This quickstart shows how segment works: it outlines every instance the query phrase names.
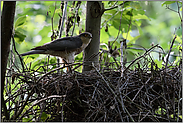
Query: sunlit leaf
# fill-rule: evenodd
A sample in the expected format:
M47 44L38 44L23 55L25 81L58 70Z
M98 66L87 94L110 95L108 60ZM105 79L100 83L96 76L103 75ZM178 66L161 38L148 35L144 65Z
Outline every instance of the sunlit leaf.
M57 9L56 8L55 13L61 13L61 9L59 9L61 8Z
M15 23L15 28L17 28L19 26L23 25L26 21L26 16L21 16L23 17L19 17Z
M25 55L24 59L23 59L26 64L27 64L35 60L35 56L34 58L32 55L26 57Z
M3 1L1 1L1 10L2 12L3 5Z
M153 61L157 64L158 68L162 68L162 62L164 61L158 61L160 60L156 59Z
M166 4L167 5L169 5L176 2L177 1L166 1L162 3L162 6Z
M15 30L15 34L14 37L16 42L20 44L21 43L23 42L26 36L27 35L25 35L21 32L17 30Z
M104 28L101 29L100 41L104 43L104 42L107 43L109 39L109 35L106 33ZM108 28L110 29L110 27ZM110 32L110 30L108 31Z
M152 20L145 15L137 14L138 15L134 15L133 17L134 21L136 19L145 19Z
M176 40L177 42L182 43L182 35L181 37L177 35Z
M31 118L22 118L22 122L30 122L31 120Z
M35 22L42 23L46 20L46 17L43 15L36 15L35 20Z
M133 1L135 2L131 2L130 5L131 7L135 9L139 9L142 8L139 2L140 1Z

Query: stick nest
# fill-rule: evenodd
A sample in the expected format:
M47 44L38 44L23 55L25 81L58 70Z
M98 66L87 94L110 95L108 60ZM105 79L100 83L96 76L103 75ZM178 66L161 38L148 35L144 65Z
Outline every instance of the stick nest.
M94 122L98 121L116 122L121 121L125 122L134 121L139 122L143 121L148 122L156 121L154 122L182 121L182 76L181 72L182 66L181 60L178 66L167 66L167 68L158 68L152 59L148 61L147 56L144 61L144 67L140 68L138 64L139 62L136 63L137 67L132 70L129 67L122 75L121 68L113 69L110 67L116 63L107 63L99 70L93 66L93 71L81 73L73 70L69 73L59 72L53 70L49 72L43 71L42 72L30 70L22 73L15 73L12 79L19 81L12 90L18 86L18 90L5 100L6 102L10 101L14 102L14 106L7 111L11 112L15 112L13 115L11 120L30 121L60 121L75 122L73 121ZM148 67L149 63L151 67Z

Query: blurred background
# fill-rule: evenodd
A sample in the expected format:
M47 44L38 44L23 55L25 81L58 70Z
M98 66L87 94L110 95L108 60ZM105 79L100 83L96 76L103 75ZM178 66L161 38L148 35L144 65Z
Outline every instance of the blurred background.
M152 56L160 66L162 64L162 60L166 55L169 51L172 40L176 33L177 37L172 48L170 60L175 63L181 58L182 38L182 2L170 1L130 1L124 8L120 7L106 11L102 16L101 25L100 39L101 45L101 49L108 50L108 42L113 42L115 44L112 47L120 48L120 41L126 39L127 46L125 55L127 64L134 59L140 54L144 53L143 47L147 49L157 44L159 44L164 50L165 54L161 54L162 50L158 49L154 52L152 52ZM62 12L63 2L59 1L17 1L16 5L16 9L14 25L15 33L16 48L20 54L28 51L32 48L43 44L51 41L53 37L58 38L57 36L59 28L59 21L61 20ZM86 7L86 1L82 1L80 7L78 11L77 19L75 22L75 27L73 35L77 35L85 30ZM46 62L47 55L32 55L24 57L24 61L27 65L32 61L32 68L38 67ZM69 18L74 20L75 12L77 8L75 6L78 2L68 1L66 24ZM115 5L120 5L123 1L103 1L104 5L104 8L109 8ZM82 61L82 53L75 57L75 61ZM56 58L51 56L49 62L52 63L56 63ZM73 22L68 33L70 37L73 27ZM66 37L66 33L65 29L63 30L62 37ZM117 56L115 60L120 61L120 56ZM123 11L121 21L120 20L122 9ZM3 3L1 0L1 11L2 9ZM118 34L120 25L121 23L120 33ZM104 55L104 59L106 58L108 54ZM114 41L117 36L119 36L115 42ZM113 62L113 59L109 59L109 61ZM15 60L17 57L15 54Z

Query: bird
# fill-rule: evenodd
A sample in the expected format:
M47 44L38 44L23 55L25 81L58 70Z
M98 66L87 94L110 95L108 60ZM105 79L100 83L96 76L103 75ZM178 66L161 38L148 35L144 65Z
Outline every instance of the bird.
M88 32L84 32L76 36L70 37L66 37L60 38L44 44L45 45L34 47L36 48L32 48L31 51L21 54L19 55L22 56L23 56L35 54L49 54L49 55L61 57L63 59L68 63L74 63L74 56L82 52L89 44L92 39L92 34Z

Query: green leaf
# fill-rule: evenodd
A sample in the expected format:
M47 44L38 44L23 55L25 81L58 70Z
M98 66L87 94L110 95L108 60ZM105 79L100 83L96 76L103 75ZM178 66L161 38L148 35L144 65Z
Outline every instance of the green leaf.
M140 1L134 1L130 3L130 6L135 9L141 9L142 8L139 2Z
M61 13L61 9L59 8L60 9L56 9L55 13Z
M130 11L129 10L126 14L130 16L133 16L133 13Z
M133 16L133 20L138 19L145 19L152 20L145 15L138 14Z
M114 25L109 27L109 34L115 38L117 37L119 29L119 23L118 25L118 29L115 28Z
M31 118L22 118L22 122L30 122L31 120Z
M22 25L26 22L26 16L21 16L23 17L19 17L15 23L15 28L16 28Z
M103 29L102 27L101 32L100 38L101 42L106 43L107 43L109 39L109 35L106 33L104 27ZM109 30L110 32L110 28L109 26Z
M113 14L117 13L117 11L113 9L112 10L108 10L104 12L107 13L111 15L115 15Z
M46 16L42 15L36 15L35 18L35 22L37 22L41 24L41 23L45 22L46 18Z
M41 116L41 120L44 121L46 120L48 116L47 115L44 111Z
M177 1L166 1L162 3L162 6L166 4L167 5L169 5L176 2Z
M156 59L153 61L157 64L158 68L162 68L162 62L164 61L159 61Z
M31 55L29 56L24 58L23 61L27 64L34 61L35 59L35 57Z
M5 2L1 1L1 10L2 12L3 4Z
M21 43L23 42L26 36L27 35L25 35L19 31L17 30L15 30L15 34L14 37L16 42L20 44Z

